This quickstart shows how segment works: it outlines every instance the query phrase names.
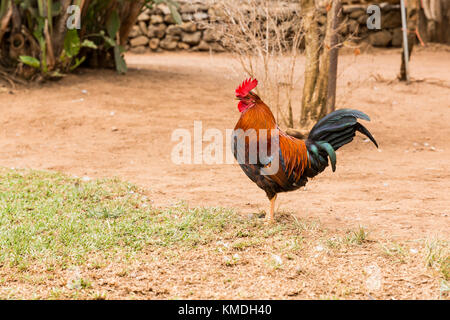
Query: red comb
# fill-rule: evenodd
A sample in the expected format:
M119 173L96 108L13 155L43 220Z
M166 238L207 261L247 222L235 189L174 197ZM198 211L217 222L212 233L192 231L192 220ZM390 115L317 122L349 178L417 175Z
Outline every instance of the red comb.
M250 91L256 87L258 83L257 79L253 79L249 78L245 80L244 80L240 86L236 89L236 96L245 97Z

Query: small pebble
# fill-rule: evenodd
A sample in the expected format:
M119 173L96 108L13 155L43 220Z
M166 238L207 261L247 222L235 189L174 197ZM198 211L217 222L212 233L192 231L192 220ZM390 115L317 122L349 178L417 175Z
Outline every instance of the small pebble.
M315 247L315 250L320 252L321 251L325 250L324 249L321 245L319 245Z
M273 254L272 253L272 257L276 263L280 265L282 264L282 260L280 256Z

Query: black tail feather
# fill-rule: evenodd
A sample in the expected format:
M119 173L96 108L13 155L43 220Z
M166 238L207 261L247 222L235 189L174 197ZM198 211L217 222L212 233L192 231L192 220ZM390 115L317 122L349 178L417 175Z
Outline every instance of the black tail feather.
M376 141L372 135L368 130L368 129L363 126L362 124L358 123L357 123L355 127L355 130L358 131L363 134L367 136L374 144L378 149L378 145Z
M328 165L328 158L330 158L334 172L336 160L336 156L334 152L344 145L352 141L355 135L356 130L368 137L378 149L378 144L370 132L361 124L356 120L361 119L370 121L369 117L361 111L349 109L341 109L331 113L319 120L309 133L306 143L310 165L305 172L308 177L312 177L323 171Z

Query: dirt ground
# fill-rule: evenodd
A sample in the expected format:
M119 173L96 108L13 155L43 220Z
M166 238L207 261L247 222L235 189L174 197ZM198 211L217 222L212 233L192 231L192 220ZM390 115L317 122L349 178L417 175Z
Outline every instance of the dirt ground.
M58 83L50 83L38 88L14 90L14 94L0 93L0 166L54 170L80 176L99 177L117 176L138 184L148 189L156 206L160 206L185 200L192 206L220 206L233 207L245 213L267 210L268 204L265 194L248 179L237 165L174 165L169 157L176 142L171 141L172 131L177 128L193 129L193 120L201 120L204 128L233 128L239 116L233 94L241 78L234 75L228 68L234 61L227 55L212 56L205 54L165 54L161 55L128 55L127 59L131 69L127 76L118 76L112 71L103 71L99 75L87 70L80 76L70 76ZM406 238L439 235L450 240L450 200L448 196L450 184L450 149L448 145L450 133L450 91L448 87L421 82L407 86L399 82L387 83L385 79L395 79L399 57L398 51L355 56L342 55L339 92L346 92L345 102L338 106L358 109L369 114L372 120L367 126L380 144L379 151L359 138L339 151L336 173L328 170L307 184L306 190L282 194L278 198L278 210L292 211L301 216L318 218L328 227L344 228L362 224L374 232ZM439 79L444 84L450 84L450 52L422 52L414 54L411 65L412 77L416 79Z
M229 67L236 62L227 54L220 55L175 53L170 54L126 55L130 70L126 76L119 76L115 72L82 70L80 75L69 75L60 82L15 89L12 93L0 88L0 166L51 170L95 178L116 176L145 187L156 206L164 206L184 200L191 206L215 206L232 207L243 214L267 210L269 203L264 193L245 176L238 165L174 165L169 157L174 144L171 140L172 131L177 128L193 129L193 120L201 120L204 128L232 129L239 116L233 92L244 76L232 72ZM325 228L343 231L363 225L374 237L402 240L437 238L450 241L450 146L450 50L422 50L413 54L411 66L413 83L406 85L395 80L400 61L400 51L392 50L359 55L344 55L340 57L338 88L338 108L355 108L367 113L373 121L365 124L381 146L378 150L359 137L338 152L336 173L329 169L307 184L307 189L278 195L278 211L293 212L300 217L318 219Z

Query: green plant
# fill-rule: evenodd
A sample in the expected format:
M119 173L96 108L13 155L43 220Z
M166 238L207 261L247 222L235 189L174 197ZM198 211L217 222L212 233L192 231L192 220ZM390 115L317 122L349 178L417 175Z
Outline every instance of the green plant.
M362 245L362 244L366 242L368 237L369 233L364 227L361 226L360 225L356 231L349 231L346 236L345 241L350 244Z
M179 5L173 0L139 0L135 1L127 0L65 0L61 1L47 0L0 0L0 70L0 74L13 74L29 79L40 78L59 78L65 73L72 71L83 64L93 67L115 67L118 73L125 73L127 68L123 55L124 49L129 33L141 11L156 4L165 3L169 8L176 22L181 24L181 18L178 12ZM70 28L69 21L77 21L78 17L81 23Z
M431 268L435 270L439 271L443 278L447 281L450 279L450 252L448 248L448 241L440 241L435 239L430 241L426 241L425 246L426 253L425 259L427 267Z

